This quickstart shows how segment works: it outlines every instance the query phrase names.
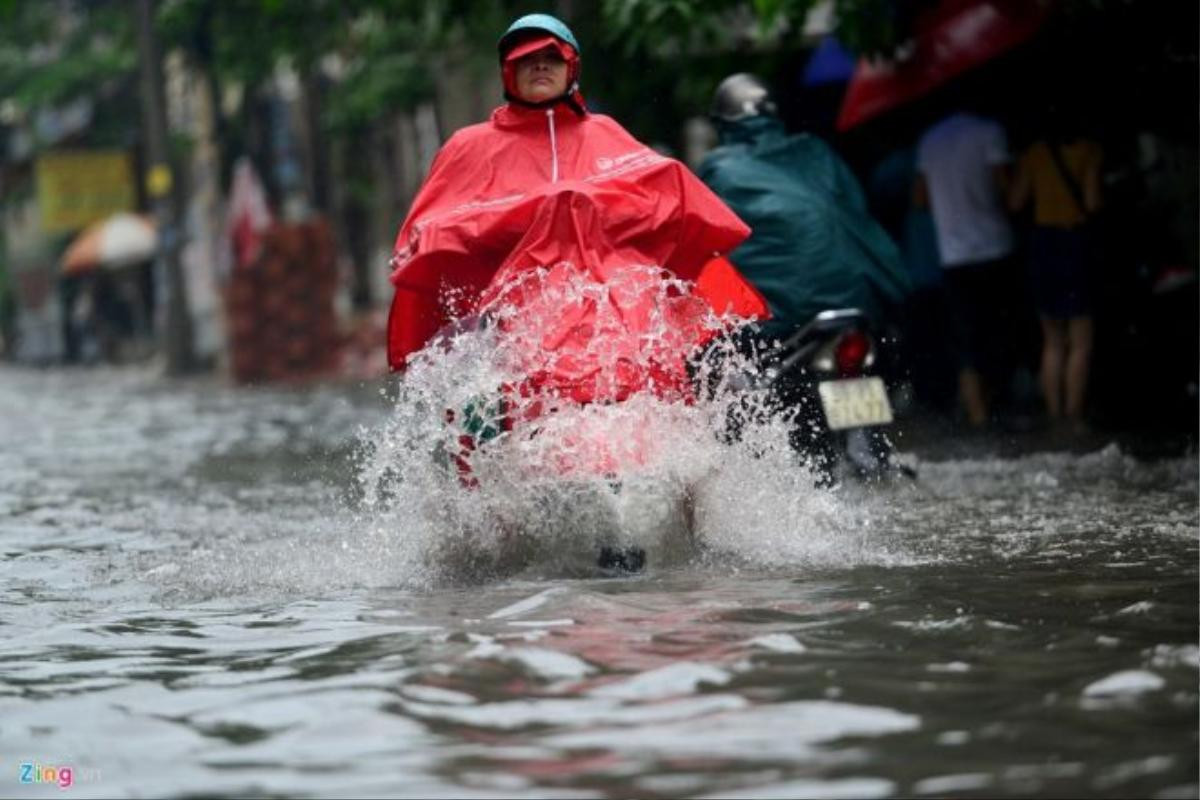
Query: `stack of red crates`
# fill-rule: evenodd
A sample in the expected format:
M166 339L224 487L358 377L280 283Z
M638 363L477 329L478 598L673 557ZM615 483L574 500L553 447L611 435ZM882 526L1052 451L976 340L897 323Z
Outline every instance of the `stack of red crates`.
M339 348L339 337L333 301L337 283L336 258L329 226L321 220L294 224L275 224L265 232L260 256L254 262L234 269L227 294L232 376L239 383L251 383L307 379L329 373L335 366Z

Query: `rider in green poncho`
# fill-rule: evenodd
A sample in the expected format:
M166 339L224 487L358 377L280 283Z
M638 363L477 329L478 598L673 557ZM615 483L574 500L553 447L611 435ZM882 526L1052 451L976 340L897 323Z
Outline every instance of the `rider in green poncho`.
M725 79L716 92L712 113L721 140L698 169L699 177L752 228L751 236L728 257L769 302L772 318L761 327L765 337L776 338L807 322L822 310L855 307L867 313L876 324L882 324L898 310L911 287L895 244L869 214L861 188L848 167L821 139L807 134L789 135L776 114L768 91L758 79L741 73Z

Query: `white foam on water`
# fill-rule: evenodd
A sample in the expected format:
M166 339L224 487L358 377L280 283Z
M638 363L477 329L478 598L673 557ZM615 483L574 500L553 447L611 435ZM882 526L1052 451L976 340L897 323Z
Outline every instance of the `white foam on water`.
M994 779L992 775L987 773L958 773L922 779L913 784L912 792L917 795L942 794L969 791L976 791L985 789L992 785Z
M727 672L711 665L685 661L681 661L661 668L637 674L631 678L597 687L588 693L593 696L629 700L649 700L694 694L702 683L718 686L728 683L733 677Z
M945 731L939 734L936 738L937 743L944 746L960 746L968 743L971 739L971 735L969 731L955 730L950 731Z
M750 640L748 644L758 646L773 651L783 653L804 653L807 649L804 644L790 634L776 633L756 637Z
M1085 697L1127 696L1140 694L1161 689L1165 684L1165 680L1155 673L1145 670L1125 670L1113 674L1105 678L1088 685L1082 692Z
M109 525L167 533L134 541L136 579L156 585L167 602L247 594L322 595L366 587L418 588L510 578L595 577L601 546L645 550L649 573L682 566L722 572L835 568L962 561L980 550L1020 559L1034 546L1048 563L1092 550L1099 530L1123 537L1196 538L1195 508L1145 519L1132 497L1121 520L1091 501L1095 484L1129 489L1166 485L1194 494L1195 459L1146 466L1111 446L1087 455L1038 454L1016 459L920 463L918 482L890 494L847 485L833 491L814 488L814 477L786 443L790 420L769 409L760 395L735 390L727 378L700 367L704 395L691 403L671 392L641 392L611 403L622 369L643 370L685 351L670 316L679 286L667 280L641 349L619 351L600 333L587 342L584 354L602 367L594 384L601 401L581 406L549 390L523 395L518 388L528 374L565 367L526 327L498 334L512 320L494 316L487 328L463 327L417 354L396 388L392 407L359 430L354 484L344 496L315 478L300 487L276 482L239 487L235 496L212 482L198 481L192 503L163 502L148 494L132 500L127 522L113 514ZM252 453L278 451L311 416L284 411L264 423L229 399L219 409L247 420L207 450L235 464L248 435ZM616 325L613 290L576 282L545 302L553 309L586 300L600 308L597 331ZM318 404L322 420L341 433L351 426L344 404L327 399ZM731 414L743 420L740 439L726 436ZM741 370L749 365L729 348L720 353ZM479 446L467 454L459 437L471 433ZM1064 497L1051 509L1026 497ZM460 475L456 458L466 455L471 475ZM708 317L703 324L718 329L732 322ZM958 524L956 510L979 512ZM500 417L517 421L501 431ZM190 447L194 462L205 447ZM477 435L492 426L495 438Z
M597 725L612 725L625 730L656 723L673 723L683 720L690 721L712 715L739 711L748 707L750 702L737 695L721 694L686 698L668 702L640 705L627 705L615 698L538 698L459 706L402 701L405 711L413 716L496 730L512 731L535 726L545 726L575 730ZM552 743L559 744L555 735Z
M880 545L869 516L814 485L814 477L787 444L788 419L769 410L762 395L732 389L729 371L718 374L705 362L699 369L699 384L708 388L695 402L663 383L662 365L682 362L692 346L680 332L679 315L694 312L677 282L658 280L645 333L631 346L628 335L610 336L628 312L627 288L580 280L546 288L532 311L494 312L484 326L462 325L412 357L399 386L394 413L381 430L364 431L359 480L363 500L358 520L370 534L389 539L419 580L471 580L521 573L552 576L594 575L599 546L643 548L651 568L709 560L765 566L844 565L885 561L894 555ZM596 315L585 331L571 329L582 352L565 355L545 345L547 335L525 318L558 320L546 311L589 302ZM526 391L528 375L583 374L597 401L580 405L561 387ZM630 374L647 376L663 390L626 392ZM726 434L731 414L744 421L735 442ZM734 323L707 315L701 325L715 331ZM746 361L726 346L720 356L744 369Z
M487 619L502 619L521 614L538 608L545 604L551 597L562 592L562 587L548 589L498 610L489 615Z
M891 797L897 788L894 782L882 778L860 777L824 780L814 779L789 780L783 782L709 794L700 795L701 798L740 800L790 800L794 798L822 798L828 800L844 798L849 800Z
M1200 669L1200 647L1193 644L1180 645L1160 644L1154 647L1152 651L1148 651L1150 657L1149 666L1157 668L1167 668L1184 667L1194 669Z
M471 705L477 701L474 697L465 693L429 685L414 683L408 683L401 688L401 692L407 697L425 703L449 705Z
M1122 784L1134 779L1166 772L1175 765L1175 757L1162 755L1156 755L1117 764L1103 771L1094 781L1095 788L1105 789Z
M882 707L859 705L823 700L789 702L743 708L733 713L712 713L703 718L644 724L634 729L610 728L577 729L557 736L555 741L562 747L605 748L642 757L677 757L728 758L749 757L759 760L778 758L788 761L817 756L816 745L850 736L862 737L879 736L916 730L921 724L919 717ZM697 730L704 730L711 735L697 736Z
M540 677L553 680L570 679L580 679L595 672L596 668L582 659L568 653L542 648L520 648L508 650L500 655L501 660L519 663Z
M1145 614L1150 612L1155 608L1155 604L1151 601L1138 601L1115 612L1120 615L1128 615Z

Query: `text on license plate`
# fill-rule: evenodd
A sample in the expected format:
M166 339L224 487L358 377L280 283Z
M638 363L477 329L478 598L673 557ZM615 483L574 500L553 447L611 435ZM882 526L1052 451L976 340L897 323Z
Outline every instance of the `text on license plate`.
M818 386L819 393L829 429L836 430L884 424L893 422L893 414L883 381L877 377L862 378L820 382Z

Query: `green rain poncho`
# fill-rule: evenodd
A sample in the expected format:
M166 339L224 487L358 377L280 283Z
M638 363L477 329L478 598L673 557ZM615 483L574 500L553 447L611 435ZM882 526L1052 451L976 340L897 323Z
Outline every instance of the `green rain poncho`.
M767 299L773 316L763 331L778 336L827 309L858 307L879 323L903 302L911 287L896 246L868 212L860 186L852 173L824 142L810 135L787 135L781 122L772 117L759 116L721 126L722 145L709 154L699 169L699 177L753 229L750 238L731 253L730 259Z

